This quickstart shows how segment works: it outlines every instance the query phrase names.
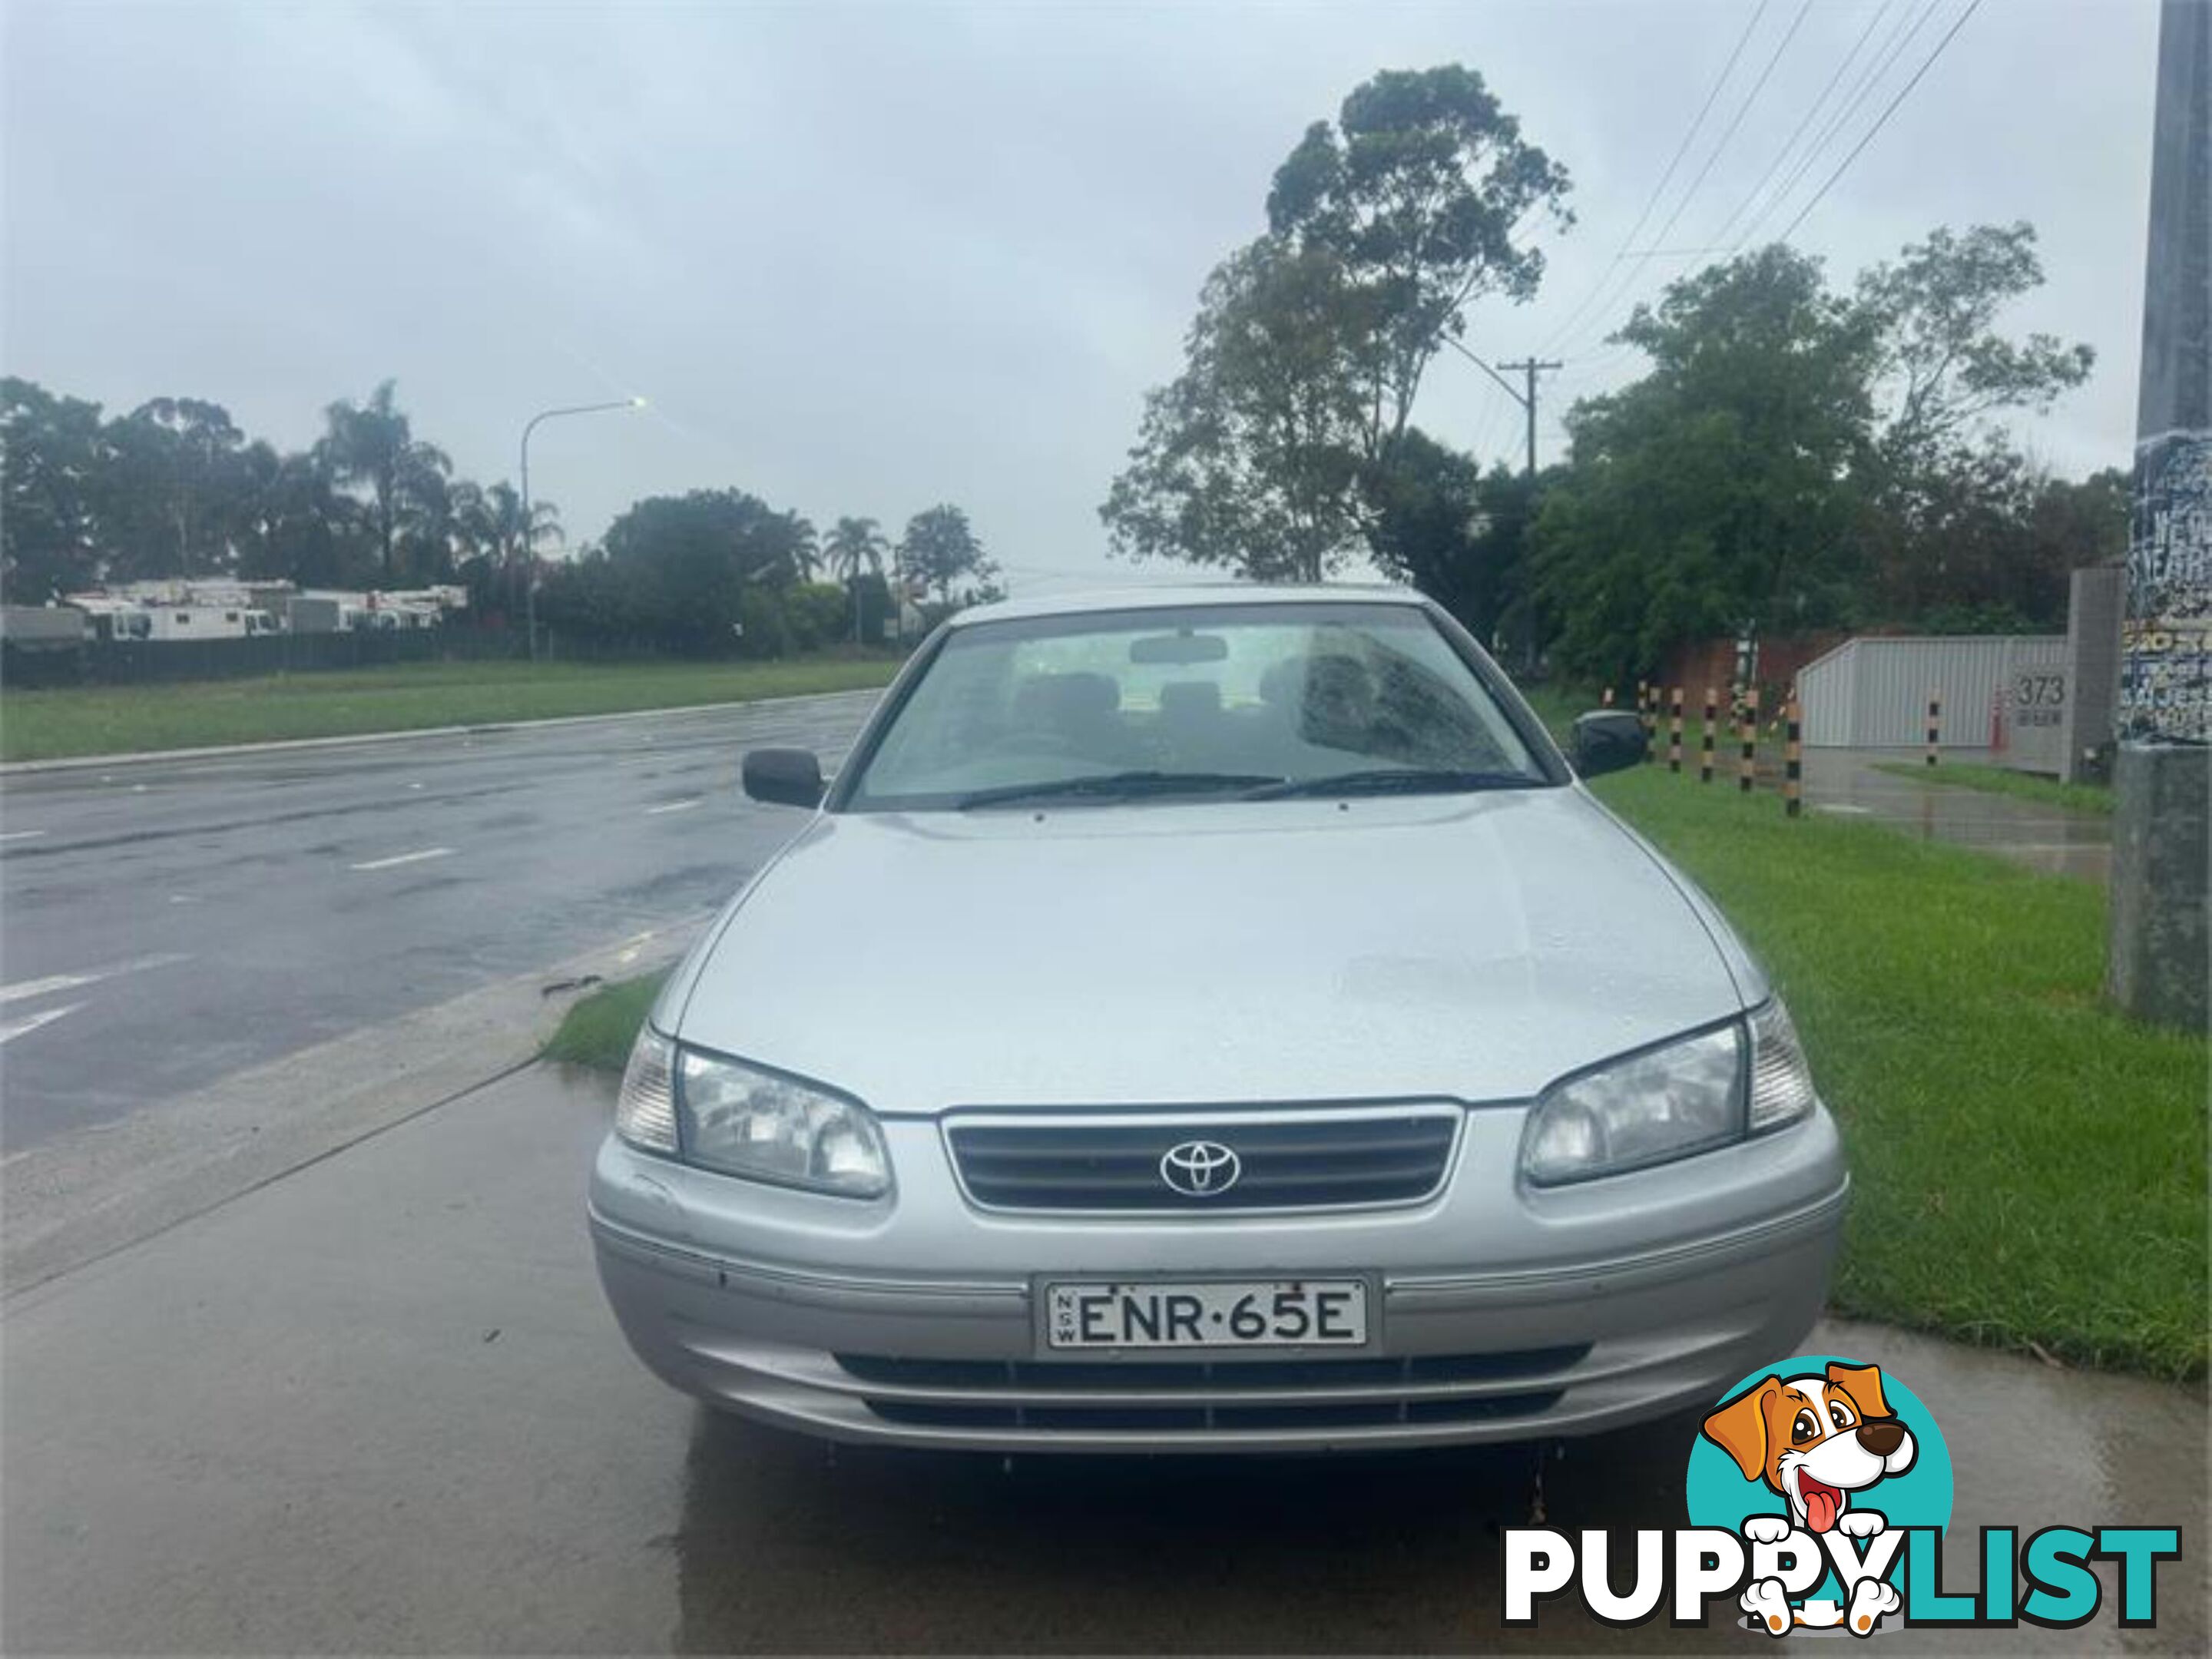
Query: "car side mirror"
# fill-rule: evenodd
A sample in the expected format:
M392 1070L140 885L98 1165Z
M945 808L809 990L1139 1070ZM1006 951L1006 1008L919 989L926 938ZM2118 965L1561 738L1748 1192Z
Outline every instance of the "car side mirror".
M1638 765L1644 757L1648 743L1640 715L1620 710L1601 710L1583 714L1575 720L1572 734L1572 762L1578 776L1587 779Z
M744 757L741 769L742 787L746 795L755 800L812 809L819 805L825 790L817 757L811 750L773 748L750 751Z

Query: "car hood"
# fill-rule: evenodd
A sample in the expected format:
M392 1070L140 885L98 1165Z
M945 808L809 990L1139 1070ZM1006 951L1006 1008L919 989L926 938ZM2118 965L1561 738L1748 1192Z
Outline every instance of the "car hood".
M1472 1101L1522 1099L1574 1068L1735 1012L1744 1002L1722 945L1663 864L1577 787L1408 799L819 817L742 897L672 1001L682 1039L835 1085L883 1111L929 1113L965 1105L1162 1104L1447 1097Z

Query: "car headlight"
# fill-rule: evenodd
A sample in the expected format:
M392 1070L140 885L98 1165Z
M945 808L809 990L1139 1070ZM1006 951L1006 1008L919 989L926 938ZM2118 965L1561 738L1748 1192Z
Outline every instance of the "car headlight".
M877 1197L889 1188L888 1156L872 1115L857 1103L782 1075L686 1048L679 1051L678 1090L685 1158L690 1162L722 1172L855 1197Z
M632 1145L720 1173L845 1196L872 1199L890 1189L889 1158L874 1116L859 1103L779 1073L686 1048L647 1026L639 1035L625 1073L616 1114L617 1133Z
M1784 1127L1809 1114L1814 1099L1813 1085L1788 1012L1776 999L1747 1018L1578 1074L1546 1090L1531 1115L1521 1158L1524 1175L1535 1185L1555 1185L1624 1172L1695 1153Z

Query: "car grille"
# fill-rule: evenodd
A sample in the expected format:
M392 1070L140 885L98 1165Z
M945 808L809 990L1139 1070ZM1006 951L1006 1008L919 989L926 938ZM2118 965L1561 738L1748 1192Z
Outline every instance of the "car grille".
M921 1427L1162 1432L1214 1430L1354 1429L1402 1425L1465 1424L1539 1415L1553 1407L1565 1393L1556 1380L1588 1354L1585 1345L1492 1354L1281 1361L1088 1363L959 1361L836 1355L836 1363L848 1375L883 1392L863 1392L866 1408L884 1422Z
M1262 1115L1153 1114L1142 1116L1000 1116L947 1120L946 1134L963 1184L973 1200L984 1207L1021 1210L1224 1212L1374 1206L1418 1201L1435 1193L1445 1177L1463 1115L1457 1107L1303 1110ZM1230 1149L1239 1161L1237 1179L1224 1188L1198 1195L1175 1189L1163 1176L1163 1160L1170 1150L1194 1141Z

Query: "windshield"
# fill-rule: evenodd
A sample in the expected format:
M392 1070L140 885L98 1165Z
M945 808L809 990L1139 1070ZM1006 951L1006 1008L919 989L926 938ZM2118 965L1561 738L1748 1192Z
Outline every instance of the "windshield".
M957 629L945 641L862 766L843 804L847 810L913 810L1005 804L1052 795L1072 800L1166 799L1385 774L1431 787L1525 787L1553 781L1490 690L1422 610L1407 605L1215 605L1074 615L974 624Z

